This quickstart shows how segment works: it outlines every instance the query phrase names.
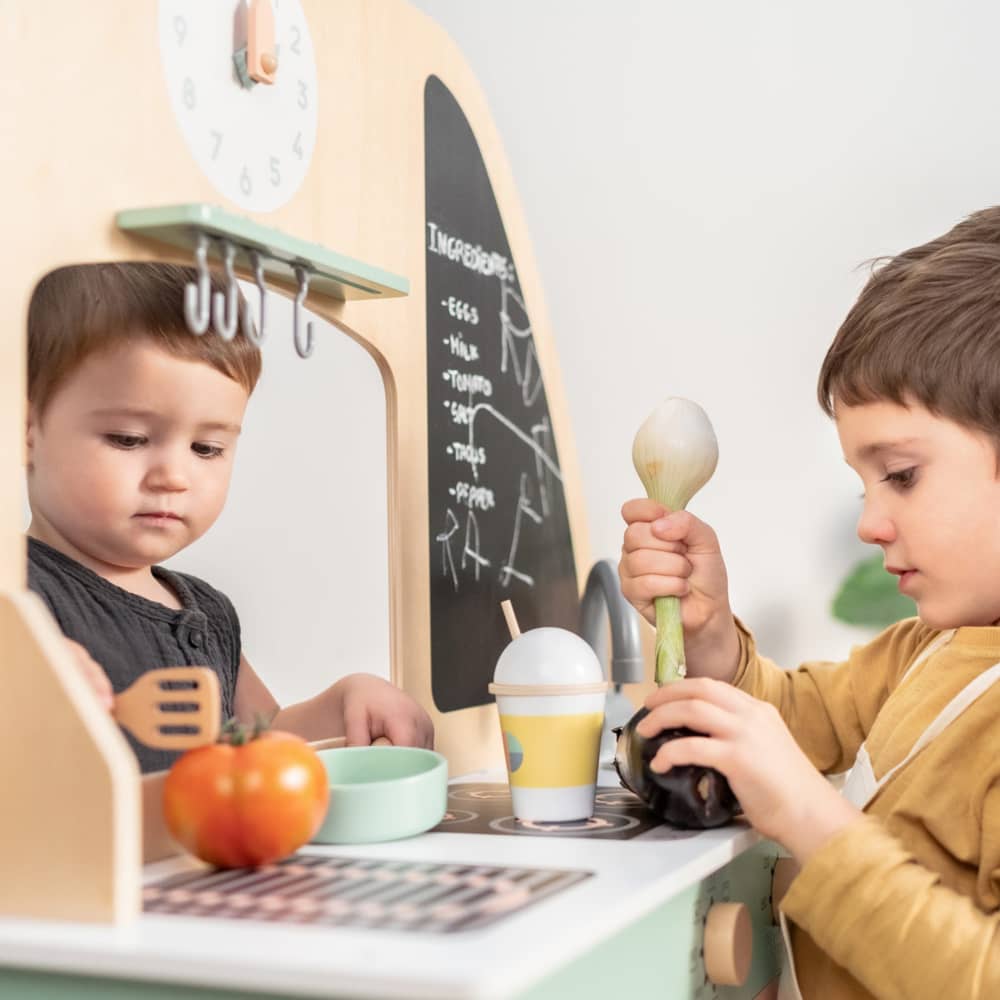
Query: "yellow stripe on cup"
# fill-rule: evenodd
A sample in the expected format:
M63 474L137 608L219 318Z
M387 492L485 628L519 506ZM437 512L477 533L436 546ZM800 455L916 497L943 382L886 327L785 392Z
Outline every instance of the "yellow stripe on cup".
M511 785L532 788L550 788L591 784L595 782L604 715L601 711L583 714L518 716L499 714Z

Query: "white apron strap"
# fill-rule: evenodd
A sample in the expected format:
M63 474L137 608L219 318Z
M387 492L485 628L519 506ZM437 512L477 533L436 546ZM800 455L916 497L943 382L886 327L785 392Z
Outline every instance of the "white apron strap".
M882 776L876 785L880 788L900 769L911 760L970 706L1000 679L1000 661L978 676L957 694L953 698L939 713L917 740L906 757Z

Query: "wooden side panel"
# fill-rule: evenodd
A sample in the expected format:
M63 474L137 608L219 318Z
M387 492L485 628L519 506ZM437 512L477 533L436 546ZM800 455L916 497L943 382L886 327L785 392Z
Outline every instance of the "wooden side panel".
M0 636L4 637L0 676L7 711L0 737L0 786L4 791L4 810L0 833L0 913L95 922L126 922L138 915L140 904L141 827L137 765L117 727L95 702L54 629L43 603L34 595L23 591L0 595Z

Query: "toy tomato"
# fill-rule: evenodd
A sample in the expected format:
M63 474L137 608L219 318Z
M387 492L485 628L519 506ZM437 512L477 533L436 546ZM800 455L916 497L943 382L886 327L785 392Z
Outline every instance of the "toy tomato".
M186 850L210 864L228 868L263 864L289 855L313 836L325 816L329 795L328 778L316 753L299 736L277 731L262 731L246 741L242 730L237 729L230 742L215 743L188 751L173 764L166 779L163 794L164 819L172 835Z

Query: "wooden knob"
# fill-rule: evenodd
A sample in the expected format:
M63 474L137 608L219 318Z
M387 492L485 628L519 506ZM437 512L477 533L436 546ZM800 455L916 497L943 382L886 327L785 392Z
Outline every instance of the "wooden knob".
M276 56L272 53L266 52L261 55L260 60L262 69L268 74L272 74L276 71L278 63Z
M798 863L792 857L782 857L777 859L772 876L772 886L771 897L772 919L775 924L779 924L779 905L799 871Z
M704 962L707 976L713 984L728 986L741 986L747 981L751 966L753 942L752 922L747 907L742 903L717 903L710 908L706 919L703 936Z

